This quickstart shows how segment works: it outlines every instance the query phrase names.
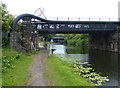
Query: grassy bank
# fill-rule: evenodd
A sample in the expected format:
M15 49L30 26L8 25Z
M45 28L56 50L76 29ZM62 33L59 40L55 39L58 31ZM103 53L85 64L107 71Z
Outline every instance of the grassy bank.
M30 64L32 60L30 57L22 53L20 53L8 48L3 48L2 53L3 53L2 58L2 86L24 86L24 82L25 84L26 79L28 76L27 71L28 67Z
M81 86L81 87L81 88L85 88L86 87L82 87L83 86L93 86L93 84L91 84L88 80L81 77L77 74L73 72L73 69L71 68L69 63L65 62L64 62L56 56L55 55L51 55L51 57L50 55L45 63L46 69L44 72L44 75L46 78L47 79L50 81L53 86Z

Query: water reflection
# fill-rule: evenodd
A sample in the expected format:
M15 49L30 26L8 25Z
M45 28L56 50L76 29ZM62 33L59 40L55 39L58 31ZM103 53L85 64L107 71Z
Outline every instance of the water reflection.
M101 51L90 50L89 55L89 64L90 62L93 66L92 67L97 71L95 72L100 72L103 74L101 75L108 76L109 76L110 81L104 84L103 86L109 86L107 85L112 86L118 86L118 54L117 53L113 53L109 52Z
M105 83L105 84L102 85L105 86L118 86L118 65L119 67L118 60L118 54L116 53L108 52L93 50L89 50L89 53L88 50L84 50L82 47L82 49L79 47L75 48L77 47L71 46L66 46L59 44L51 44L51 49L54 49L53 54L55 54L61 58L63 58L63 60L66 55L71 56L77 59L70 60L68 57L67 61L74 61L76 60L80 62L90 62L88 63L92 64L92 66L96 72L101 73L102 76L109 76L110 81Z
M65 51L65 46L60 44L54 43L50 43L48 46L48 47L50 50L50 54L66 54Z
M69 45L69 46L66 47L66 53L69 54L88 54L88 49L83 47L74 47Z
M88 54L67 54L69 55L77 59L75 60L78 62L84 63L82 62L88 62Z

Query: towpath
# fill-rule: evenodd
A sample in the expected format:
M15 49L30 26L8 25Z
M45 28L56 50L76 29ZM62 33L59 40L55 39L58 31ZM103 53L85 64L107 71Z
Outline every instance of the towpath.
M49 54L48 50L43 49L41 50L40 51L37 55L33 55L31 56L33 60L29 68L29 72L30 76L26 84L28 85L26 86L45 86L45 81L43 75L43 71L44 69L43 64L45 60L45 58L46 60Z

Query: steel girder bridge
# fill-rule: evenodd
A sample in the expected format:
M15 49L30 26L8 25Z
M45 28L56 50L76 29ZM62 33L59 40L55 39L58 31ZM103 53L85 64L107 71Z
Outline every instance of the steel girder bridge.
M95 37L96 36L98 35L96 34L109 33L113 33L117 30L117 26L120 26L120 21L59 21L47 20L31 14L22 14L15 18L11 26L12 27L11 32L10 43L12 47L19 51L24 52L27 50L29 50L32 46L34 49L37 45L36 41L37 41L38 34L69 34L71 33L76 34L85 33L94 34L96 33ZM22 36L22 44L19 44L22 46L19 46L18 41L18 37L21 36ZM19 22L23 24L22 25L21 27L18 32L17 29L17 25ZM25 48L28 47L28 49Z
M12 26L12 31L15 31L17 23L18 23L18 21L22 20L23 26L25 27L26 25L26 28L30 28L31 30L31 28L37 31L41 34L44 34L42 33L46 34L55 33L59 34L59 33L63 34L74 33L78 34L76 33L86 33L95 32L99 31L97 32L102 32L104 31L109 32L116 31L117 29L116 27L120 25L120 21L59 21L47 20L31 14L23 14L19 16L14 19Z

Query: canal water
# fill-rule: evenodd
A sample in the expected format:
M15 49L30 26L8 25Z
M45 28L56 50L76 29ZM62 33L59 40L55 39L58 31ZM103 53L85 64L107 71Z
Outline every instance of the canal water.
M80 62L89 62L92 66L92 67L96 72L101 74L101 75L106 77L109 76L107 77L111 80L108 82L107 82L101 86L117 86L119 85L118 78L118 66L120 66L118 63L118 57L120 57L120 54L116 53L102 51L94 50L88 50L83 48L81 49L80 47L68 46L61 44L53 43L52 42L49 46L52 51L50 53L56 54L58 57L63 58L64 61L64 56L70 56L75 58L77 59L73 59L73 61L76 60ZM69 61L69 59L68 57L66 61Z

